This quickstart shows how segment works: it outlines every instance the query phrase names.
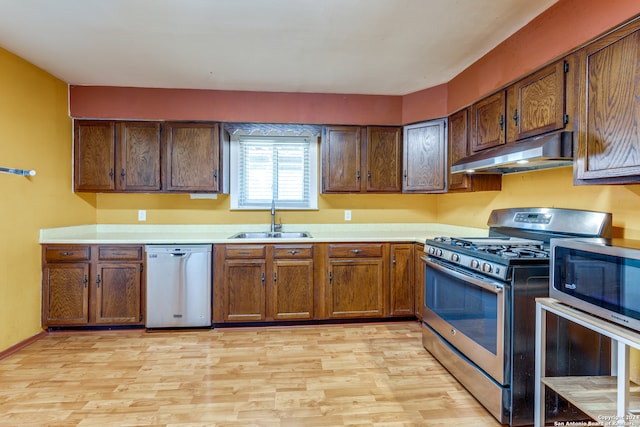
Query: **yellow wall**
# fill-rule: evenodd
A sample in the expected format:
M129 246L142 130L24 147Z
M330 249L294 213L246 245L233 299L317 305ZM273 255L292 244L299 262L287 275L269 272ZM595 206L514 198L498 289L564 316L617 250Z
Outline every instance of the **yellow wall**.
M68 116L68 93L67 84L0 48L0 167L36 169L37 175L30 178L0 173L0 190L2 211L0 225L0 234L2 241L0 248L0 351L38 333L41 329L41 275L40 248L38 242L40 228L95 222L95 197L89 196L84 198L73 194L71 184L71 122Z
M228 195L221 195L215 200L192 200L189 195L173 194L154 195L150 194L133 195L129 194L98 194L97 199L97 222L103 224L122 224L137 223L137 210L142 209L146 210L147 224L267 224L271 220L268 211L229 211L230 202ZM318 211L278 211L277 216L285 224L334 223L344 223L344 210L352 210L352 219L349 223L436 222L436 195L417 194L413 195L386 195L350 194L348 195L320 195Z
M613 213L614 237L640 239L640 216L636 213L640 212L640 185L622 185L574 186L571 166L562 168L523 173L503 175L503 191L466 194L448 194L439 196L437 204L439 222L476 227L486 227L486 221L492 209L511 207L537 206L582 209L609 212Z

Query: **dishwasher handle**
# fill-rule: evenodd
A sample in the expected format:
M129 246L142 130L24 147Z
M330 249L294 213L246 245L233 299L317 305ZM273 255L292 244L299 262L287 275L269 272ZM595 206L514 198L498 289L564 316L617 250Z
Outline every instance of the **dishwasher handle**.
M186 253L171 253L171 256L177 257L181 257L186 255Z

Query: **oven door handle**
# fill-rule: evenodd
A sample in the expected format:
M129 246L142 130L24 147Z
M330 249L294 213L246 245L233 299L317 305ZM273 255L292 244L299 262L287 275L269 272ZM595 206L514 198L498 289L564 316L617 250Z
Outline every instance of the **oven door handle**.
M504 288L504 284L495 281L485 280L477 276L471 275L449 268L438 263L425 256L420 258L429 266L439 271L470 283L496 294L503 292Z

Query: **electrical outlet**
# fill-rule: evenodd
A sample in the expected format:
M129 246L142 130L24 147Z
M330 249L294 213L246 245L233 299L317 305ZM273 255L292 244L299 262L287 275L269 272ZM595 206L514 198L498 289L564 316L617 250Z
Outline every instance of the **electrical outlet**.
M146 210L138 210L138 221L146 221Z
M344 213L344 220L347 221L351 221L351 210L345 210Z

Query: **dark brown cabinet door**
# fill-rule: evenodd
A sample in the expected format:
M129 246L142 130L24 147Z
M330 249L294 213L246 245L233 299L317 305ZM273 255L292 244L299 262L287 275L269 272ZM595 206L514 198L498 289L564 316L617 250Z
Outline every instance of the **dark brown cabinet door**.
M445 132L446 122L445 118L412 125L404 126L403 151L403 192L407 193L416 192L420 193L427 192L441 192L445 190L446 166L446 136Z
M574 170L577 183L640 183L640 133L638 129L640 83L640 22L636 21L614 32L591 44L579 52L579 74L581 78L578 85L578 105L587 107L579 111L578 147Z
M362 128L355 126L333 126L324 128L324 137L321 144L322 150L322 191L326 193L337 192L361 192L361 148Z
M468 156L469 152L468 123L468 109L464 109L448 117L448 142L449 146L448 157L448 164L449 172L452 165L459 160ZM469 175L465 174L448 174L448 191L465 190L469 187Z
M118 124L119 135L118 142L118 154L119 166L116 180L118 188L123 191L139 191L152 192L161 190L160 153L161 142L160 137L160 124L155 122L126 122Z
M565 61L559 61L532 74L508 88L507 93L507 142L510 142L564 128L565 124Z
M89 263L48 263L43 269L43 325L49 326L68 325L83 325L89 323Z
M384 294L383 263L382 259L369 258L361 259L329 259L329 285L328 289L329 297L327 302L329 318L378 317L384 316Z
M219 175L219 125L215 123L168 123L163 126L163 132L165 144L165 162L166 172L164 178L166 191L187 192L216 192L220 189L218 185Z
M142 274L143 247L139 245L102 245L98 246L80 245L44 245L43 250L43 311L42 320L43 326L89 326L101 324L120 325L143 324L143 302L144 284Z
M390 245L391 265L390 294L390 316L414 316L414 290L413 267L413 258L414 244L394 244Z
M414 314L418 319L422 320L423 316L423 310L425 289L425 264L421 257L425 256L424 251L424 244L415 244L414 249L414 301L415 309Z
M366 141L367 141L365 153L366 157L366 169L367 173L366 182L366 192L401 192L402 187L401 172L402 147L401 138L401 128L397 127L379 127L369 126L366 131L367 135Z
M141 289L142 285L141 278L141 263L98 263L96 267L95 286L95 323L137 324L141 322Z
M313 284L313 271L314 265L313 260L298 260L294 259L286 260L274 260L273 265L273 282L271 297L272 317L276 320L305 320L312 319L314 311L313 308L314 303Z
M501 187L502 178L501 174L466 174L462 173L454 174L450 174L450 169L453 164L459 160L469 155L469 128L468 124L469 112L469 108L458 111L448 117L448 175L447 192L476 191L499 191Z
M489 148L505 144L505 128L506 124L505 109L505 91L500 91L472 105L470 122L471 126L470 130L471 152L477 152Z
M115 178L115 121L74 121L74 191L112 191L116 189Z
M266 264L264 259L228 259L224 261L223 276L224 286L223 284L224 320L229 322L246 321L263 321L266 317L266 300L265 296Z

